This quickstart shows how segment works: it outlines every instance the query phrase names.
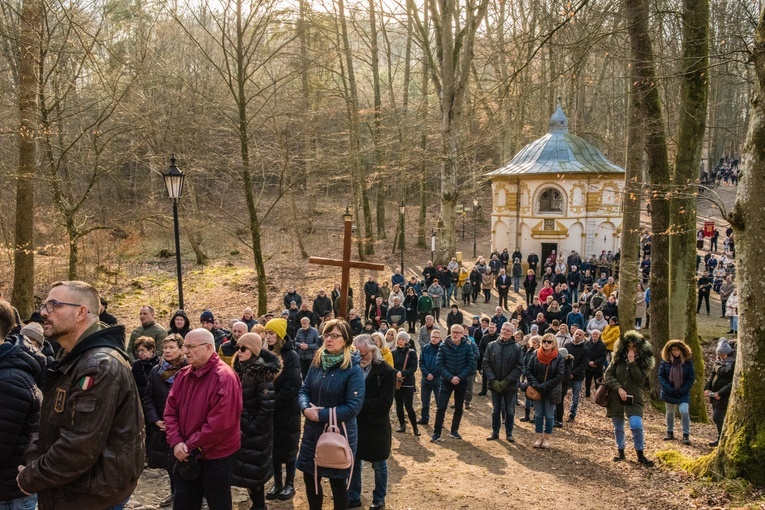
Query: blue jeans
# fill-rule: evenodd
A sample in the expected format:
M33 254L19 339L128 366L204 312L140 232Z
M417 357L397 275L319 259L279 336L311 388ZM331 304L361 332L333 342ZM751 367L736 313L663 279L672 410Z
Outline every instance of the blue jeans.
M37 502L37 495L29 495L31 496L26 496L7 501L0 502L0 510L35 510Z
M577 413L581 392L583 383L581 380L577 381L571 380L569 383L572 389L572 401L570 409L570 415L574 417L578 414Z
M387 492L388 473L387 468L387 461L372 462L372 467L375 473L374 477L375 483L373 493L373 503L384 503ZM357 458L354 461L351 483L348 492L348 496L349 502L356 502L361 500L362 480L362 473L364 461Z
M547 398L543 398L534 402L535 420L535 429L536 433L552 434L553 430L556 406Z
M737 332L738 330L738 317L736 316L731 316L730 319L730 330Z
M634 448L639 451L644 451L644 438L642 418L639 416L629 416L629 424L632 434ZM614 416L612 419L614 430L615 439L619 450L625 450L625 438L624 425L625 421L624 416Z
M514 423L515 407L515 403L517 395L517 391L513 391L507 390L502 393L498 393L492 390L491 392L493 409L492 414L492 432L498 435L502 419L504 417L505 425L505 431L507 435L512 435Z
M455 286L451 286L447 288L445 288L445 298L444 307L445 307L449 308L450 306L452 296L454 293Z
M673 403L665 403L666 413L666 423L668 432L674 432L675 413L679 410L681 417L683 434L690 434L690 424L689 403L671 404Z
M521 277L519 276L513 276L513 284L514 292L517 293L519 292L520 283Z
M571 294L571 299L570 303L577 303L578 301L578 295L579 290L578 289L578 285L570 285L569 287Z
M431 398L432 394L437 403L440 386L440 378L436 377L433 381L429 381L424 377L421 378L421 403L422 407L421 412L421 419L428 422L430 414L430 407Z

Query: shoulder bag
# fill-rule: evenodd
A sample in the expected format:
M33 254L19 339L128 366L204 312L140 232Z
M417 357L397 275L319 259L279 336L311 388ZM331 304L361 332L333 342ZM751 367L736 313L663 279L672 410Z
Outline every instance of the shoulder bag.
M609 403L610 398L611 388L605 382L603 378L601 378L595 381L599 385L594 395L594 402L598 405L602 407L607 407Z
M534 401L537 401L542 399L541 393L530 385L526 387L525 393L526 397ZM552 362L551 360L547 367L545 373L544 381L546 381L547 375L550 365Z

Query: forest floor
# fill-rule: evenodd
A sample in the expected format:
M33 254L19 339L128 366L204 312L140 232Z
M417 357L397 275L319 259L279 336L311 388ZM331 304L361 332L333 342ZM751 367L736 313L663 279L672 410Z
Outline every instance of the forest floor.
M490 431L491 398L475 395L471 409L465 411L460 431L465 439L429 443L432 425L421 427L422 437L394 432L386 504L389 509L437 509L448 508L491 509L502 508L663 509L765 507L763 496L737 486L695 480L689 475L660 466L648 470L636 463L634 450L627 449L628 462L613 463L615 447L610 419L605 419L605 410L583 397L576 421L554 431L550 450L533 449L533 423L519 423L524 408L516 407L515 443L484 440ZM256 281L249 257L222 247L208 266L186 265L184 273L185 306L195 326L201 311L207 307L227 322L241 315L244 306L255 306ZM101 285L111 302L109 310L131 329L138 325L137 315L140 304L149 303L158 309L157 321L165 326L175 306L174 260L149 261L136 258L114 282ZM291 283L309 300L320 287L329 291L340 276L336 269L311 265L302 259L290 237L290 229L284 228L267 237L270 310L282 310L281 297ZM650 407L645 414L646 453L651 459L659 449L675 449L693 458L713 451L706 443L716 438L715 425L692 423L691 446L684 446L678 441L664 442L664 414ZM343 228L338 213L336 225L324 218L317 218L317 231L304 239L309 254L319 256L339 256ZM128 508L154 509L169 491L167 476L162 470L145 470ZM713 358L715 341L728 330L728 321L720 318L720 301L713 295L711 316L699 315L699 330L704 342L707 362ZM399 255L391 252L392 239L376 242L377 254L369 259L385 263L391 269L399 264ZM269 503L269 509L307 509L303 480L298 472L297 495L292 501ZM719 211L706 200L699 200L699 223L713 219L723 234L726 226ZM407 247L407 272L420 270L431 254L426 249ZM495 294L490 304L473 304L463 310L467 320L472 314L491 316L498 301ZM370 465L365 466L363 497L365 508L371 503L372 471ZM488 222L479 227L478 253L488 254ZM246 491L234 488L235 509L250 508ZM719 201L732 208L735 188L718 188ZM367 273L353 271L351 282L358 298ZM472 235L458 246L467 254L472 251ZM416 217L407 218L407 232L416 233ZM479 392L481 376L477 376L475 394ZM447 427L453 412L450 408L446 415ZM511 293L511 302L524 297ZM328 248L327 240L331 238L335 248ZM419 416L419 400L414 404ZM331 506L326 495L325 508ZM566 398L566 411L571 397Z

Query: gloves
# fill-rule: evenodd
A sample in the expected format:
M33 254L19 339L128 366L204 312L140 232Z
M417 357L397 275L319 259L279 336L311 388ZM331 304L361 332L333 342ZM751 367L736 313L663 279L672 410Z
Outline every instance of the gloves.
M491 382L491 386L492 390L498 393L499 393L502 391L501 387L501 383L499 380L495 380Z

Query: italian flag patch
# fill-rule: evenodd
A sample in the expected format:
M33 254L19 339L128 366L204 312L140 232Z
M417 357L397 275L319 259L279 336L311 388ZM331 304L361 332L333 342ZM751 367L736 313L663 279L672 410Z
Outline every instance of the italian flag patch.
M90 389L94 384L94 380L93 378L89 376L85 376L78 381L77 385L80 389L84 391Z

